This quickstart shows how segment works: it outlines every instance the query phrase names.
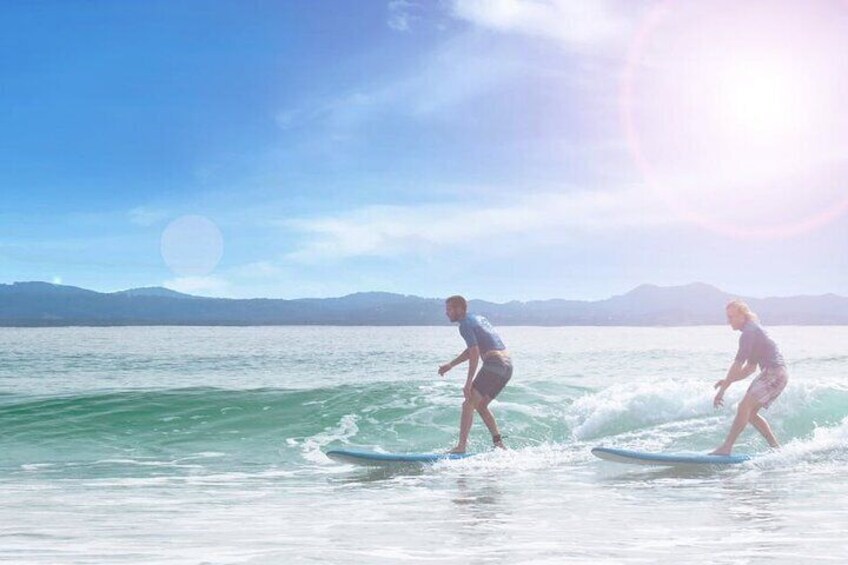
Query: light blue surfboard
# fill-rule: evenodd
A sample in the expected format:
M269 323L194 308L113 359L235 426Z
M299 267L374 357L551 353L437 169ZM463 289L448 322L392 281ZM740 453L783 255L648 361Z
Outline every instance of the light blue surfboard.
M596 456L605 460L621 463L660 466L707 465L726 465L743 463L751 459L750 455L740 454L733 454L728 456L681 452L677 453L653 453L603 447L594 447L591 452Z
M377 466L397 464L431 464L445 460L455 460L473 456L472 453L459 454L439 453L387 453L354 449L339 449L326 452L327 457L340 462L372 466Z

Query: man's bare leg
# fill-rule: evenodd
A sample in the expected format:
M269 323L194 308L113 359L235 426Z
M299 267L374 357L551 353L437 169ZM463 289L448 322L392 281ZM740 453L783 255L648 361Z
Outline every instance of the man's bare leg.
M500 436L496 421L492 413L489 411L488 406L492 399L485 395L477 406L477 410L491 434L493 438L499 438ZM503 443L500 439L495 442L495 446L501 448L506 449Z
M460 434L458 443L456 447L449 451L449 453L465 453L466 449L468 436L473 422L473 417L475 409L479 404L482 398L480 394L476 389L472 389L471 396L463 401L460 423Z

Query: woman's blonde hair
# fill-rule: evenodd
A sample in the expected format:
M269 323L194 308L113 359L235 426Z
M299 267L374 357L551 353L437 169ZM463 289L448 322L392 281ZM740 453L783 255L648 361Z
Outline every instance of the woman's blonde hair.
M726 309L734 308L738 312L744 315L747 320L757 322L759 321L757 314L753 312L747 304L743 301L739 299L735 299L727 304Z

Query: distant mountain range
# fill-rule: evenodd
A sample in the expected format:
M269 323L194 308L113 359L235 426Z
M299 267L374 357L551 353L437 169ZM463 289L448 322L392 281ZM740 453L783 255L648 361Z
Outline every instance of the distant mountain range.
M446 325L442 298L427 298L378 292L358 293L338 298L318 299L226 299L197 297L158 287L141 288L111 293L102 293L75 287L39 282L20 282L0 286L0 326L40 326L201 325ZM736 296L706 284L694 283L670 288L644 284L623 295L597 301L580 301L559 299L523 302L514 301L502 304L471 300L470 311L486 315L496 325L567 326L576 325L629 326L675 326L725 324L724 305ZM828 294L819 296L803 296L762 299L743 297L768 325L848 325L848 298Z

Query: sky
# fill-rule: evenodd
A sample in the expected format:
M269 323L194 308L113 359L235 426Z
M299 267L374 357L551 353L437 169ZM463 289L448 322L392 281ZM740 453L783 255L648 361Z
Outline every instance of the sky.
M292 298L337 296L373 290L440 298L452 294L497 301L561 298L600 300L645 283L668 285L704 282L744 296L848 293L848 65L848 2L838 0L729 2L592 0L190 1L7 1L0 4L0 283L41 280L107 292L156 285L203 296Z

